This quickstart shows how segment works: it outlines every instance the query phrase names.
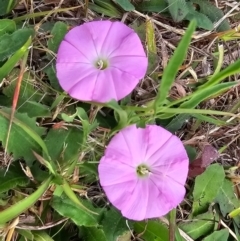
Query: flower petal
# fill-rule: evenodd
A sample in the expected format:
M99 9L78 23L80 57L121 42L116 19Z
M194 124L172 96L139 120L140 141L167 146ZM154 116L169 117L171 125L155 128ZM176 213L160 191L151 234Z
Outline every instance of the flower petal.
M133 76L138 79L142 79L144 76L146 72L147 68L147 61L146 57L133 56L129 56L127 61L126 62L126 57L122 56L115 56L117 57L112 57L110 60L110 64L111 68L115 68L127 73ZM137 65L137 69L136 67Z
M153 171L152 171L154 174L166 176L174 181L178 182L180 184L184 185L186 181L188 172L188 168L189 164L187 159L183 159L178 156L176 156L175 159L173 159L169 160L169 164L165 165L166 166L161 165L157 166L152 166ZM179 171L180 170L182 171Z
M98 71L94 72L89 75L88 75L81 79L73 86L68 91L69 95L74 98L77 99L87 101L92 101L92 97L94 89L95 89L96 82L98 78Z
M108 156L111 153L126 153L124 154L132 158L130 159L132 167L136 167L141 163L143 163L145 159L144 159L146 151L147 146L146 143L146 139L147 137L144 129L140 128L138 128L134 125L135 126L126 127L113 137L106 150L104 154ZM120 159L119 158L119 162L125 162L124 160Z
M63 89L68 92L75 86L84 79L87 78L88 80L88 90L91 84L91 80L94 79L92 76L96 76L96 70L92 68L90 64L78 63L57 63L56 67L57 69L57 76L60 84ZM86 92L86 90L80 90L80 93L82 91ZM81 94L79 93L78 97L79 95L81 98ZM85 87L86 89L86 84Z
M185 193L186 191L184 185L175 181L171 178L167 176L162 177L158 175L154 175L153 173L150 178L151 180L156 186L161 194L162 199L161 202L162 205L166 205L164 206L167 207L166 213L177 206L184 198Z
M94 21L87 23L87 25L86 25L93 40L98 53L100 55L103 57L107 57L120 46L121 46L123 42L129 35L133 34L136 37L131 41L136 41L136 39L140 39L138 37L131 28L127 27L126 25L121 22L101 21Z
M117 184L124 182L132 181L136 181L137 180L137 176L134 168L126 164L123 164L123 162L120 166L118 161L121 157L122 156L108 157L104 156L101 160L98 169L99 173L102 177L100 181L102 186L109 186Z
M90 33L88 28L87 23L76 27L75 27L69 31L66 35L64 39L64 41L68 42L68 43L77 49L75 50L79 52L83 55L92 63L98 58L98 54L95 46L93 40L91 33Z
M90 62L86 56L81 53L77 48L68 42L64 40L63 40L60 45L58 51L57 59L57 63L83 63L90 64Z
M154 183L147 179L140 179L137 184L131 196L127 203L128 204L121 208L122 215L130 219L137 220L142 220L150 218L155 218L160 217L168 213L172 208L172 207L169 203L165 201L164 197L157 187Z
M131 196L133 191L137 185L137 181L132 180L134 181L130 181L108 186L103 187L105 193L109 200L117 209L121 210L128 205L128 201Z
M132 32L124 37L120 43L120 45L115 45L117 46L114 51L111 52L109 57L112 58L112 57L121 56L126 56L124 57L131 56L137 56L146 57L146 55L141 42L138 36L135 32Z
M138 84L139 81L140 80L126 72L113 68L106 68L108 69L101 70L99 71L99 75L96 84L92 98L95 101L102 102L107 102L113 99L117 101L121 99L130 93L134 87Z

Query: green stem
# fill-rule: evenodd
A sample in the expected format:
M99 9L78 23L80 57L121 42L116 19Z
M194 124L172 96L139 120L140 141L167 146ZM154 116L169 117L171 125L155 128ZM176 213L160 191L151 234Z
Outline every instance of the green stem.
M15 204L6 209L0 213L0 224L4 224L9 221L15 218L22 213L35 204L38 200L48 188L50 183L52 179L52 176L50 176L47 180L42 183L36 191L27 197Z
M13 1L14 0L10 0L7 7L6 13L9 13L13 4L12 5Z
M92 211L87 208L81 203L79 199L76 195L72 190L68 182L67 182L64 178L62 187L65 193L69 198L72 201L76 204L81 208L82 208L87 211L93 214L99 215L98 214L98 213Z
M175 237L176 221L176 209L174 209L170 211L169 216L169 241L175 241Z

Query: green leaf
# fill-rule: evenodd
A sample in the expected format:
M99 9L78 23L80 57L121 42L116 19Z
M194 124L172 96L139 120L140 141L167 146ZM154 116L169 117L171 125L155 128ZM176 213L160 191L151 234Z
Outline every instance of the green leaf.
M193 114L197 114L214 115L218 115L225 116L223 115L230 116L235 116L236 118L235 114L229 113L231 112L220 111L204 109L198 109L186 108L188 109L182 108L176 108L160 107L157 111L158 115L156 116L161 119L165 117L165 118L169 118L168 116L166 117L165 116L166 113L170 113L175 115L178 114L183 114L185 113L193 115Z
M61 42L66 34L68 30L68 26L65 23L61 22L56 22L51 32L51 37L47 42L49 50L50 50L54 53L57 53L59 46ZM55 69L56 62L53 55L52 57L48 52L47 56L50 61L52 61L52 63L45 68L44 71L48 76L51 86L55 89L59 91L63 90L62 89L59 84L58 80L56 76L56 67Z
M219 204L220 209L223 216L227 217L228 212L229 213L240 206L240 202L236 196L234 192L234 187L232 182L228 180L225 179L223 185L221 186L217 196L216 195L215 202ZM233 218L237 224L238 225L240 225L240 216L237 216Z
M74 202L69 199L69 198L64 196L60 197L54 196L51 205L60 215L70 218L76 225L81 226L91 227L99 225L98 224L97 215L94 215L90 213L83 208L82 208ZM98 210L93 207L90 203L84 200L81 200L84 206L88 207L87 208L97 212Z
M10 12L16 4L19 1L15 0L0 0L0 16L4 15Z
M135 10L135 9L134 5L131 4L129 0L111 0L114 2L118 4L123 10L127 11L131 11Z
M91 210L84 206L80 200L75 193L74 193L69 184L64 178L63 180L59 174L59 177L57 181L61 183L62 184L61 187L68 198L79 207L82 209L83 209L89 213L93 214L98 215L97 213Z
M171 15L171 16L175 22L178 22L184 19L187 14L188 14L189 10L185 0L167 0L168 4L168 8Z
M118 237L122 235L127 231L129 230L129 228L126 224L126 220L121 214L121 213L114 208L109 209L111 210L105 211L104 216L102 222L103 230L107 240L109 241L113 241L118 240Z
M82 125L83 133L82 145L85 146L89 135L98 125L97 121L95 119L92 124L90 122L86 112L83 108L79 107L77 107L76 110L77 110L76 114L81 121Z
M199 120L210 123L214 124L218 126L226 125L226 122L218 119L215 117L210 117L205 115L197 114L192 114L192 116Z
M161 12L161 13L166 11L168 7L167 2L164 0L149 0L147 1L143 1L137 4L136 6L137 10L138 10L142 12L146 11L147 12L159 12L157 13Z
M81 148L81 146L83 135L82 131L78 129L73 127L69 127L67 130L63 129L50 129L44 141L48 149L49 154L52 160L64 164L64 162L67 162L71 160L76 157L79 152Z
M49 65L43 70L47 75L50 83L53 88L58 91L62 91L62 89L57 78L56 74L55 61L52 62L55 62Z
M31 43L31 37L29 37L29 38L24 45L9 58L0 68L0 83L1 83L3 79L7 76L18 62L24 55L25 53L28 49ZM0 54L0 60L1 58L1 52Z
M35 118L44 117L52 117L51 113L48 106L38 103L34 101L29 101L25 102L19 101L19 103L18 103L20 107L18 108L18 112L23 113L27 113L29 117L37 117Z
M181 103L180 108L193 108L203 101L208 99L214 96L218 96L222 93L228 90L232 87L238 84L238 82L227 82L225 83L221 83L217 85L211 86L198 90L191 95L190 99L186 101L182 104Z
M209 205L217 196L219 191L222 186L224 181L225 175L223 167L218 164L213 164L208 167L204 173L196 177L195 182L193 193L193 208L192 212L194 216L201 213L207 210Z
M213 213L209 212L202 214L195 217L194 216L194 220L188 220L179 224L179 228L181 229L189 235L193 240L197 240L197 238L198 238L209 233L213 230L215 223L214 217Z
M61 42L66 34L68 30L68 26L65 23L61 22L56 22L51 32L51 38L48 40L47 45L48 43L48 48L55 53L57 53L57 51Z
M191 115L189 114L181 114L179 115L178 115L171 120L165 127L165 128L171 132L173 132L173 133L177 131L181 128L182 128L183 125L186 124L189 119L190 119Z
M43 149L45 153L47 153L47 149L44 143L40 137L44 133L45 129L44 128L36 126L36 118L31 118L26 114L19 113L15 112L15 117L13 118L13 122L8 145L8 152L13 154L14 159L22 158L30 164L35 158L32 151L39 152ZM0 110L0 140L2 141L3 147L5 146L9 123L11 110L6 108Z
M30 36L32 36L34 32L33 31L32 29L20 29L11 34L12 35L6 34L2 35L0 38L0 61L2 61L9 57L10 56L23 46L26 43Z
M34 237L34 241L55 241L44 231L32 231L32 233Z
M204 14L214 23L221 19L223 16L224 18L224 13L218 8L209 2L210 1L204 0L191 0L191 2L196 3L198 4L200 8L200 12ZM219 32L229 30L230 28L230 26L227 20L225 19L217 28L217 29Z
M52 177L50 177L40 185L36 191L23 199L15 204L12 205L8 208L0 212L0 224L4 224L9 221L10 221L18 216L29 208L36 203L43 194L48 188L51 181Z
M178 72L178 70L180 66L184 60L185 57L191 40L191 37L194 31L196 26L196 22L192 21L189 26L186 32L170 60L167 66L164 70L160 85L157 96L155 102L155 108L162 105L167 97L170 89L173 83Z
M214 232L210 235L203 239L203 241L224 241L228 240L229 235L229 231L226 229L221 229L223 230L216 231Z
M9 19L0 19L0 37L5 34L7 33L9 34L13 33L16 29L16 25L14 21Z
M21 235L21 236L25 238L23 239L24 241L29 240L33 240L34 237L31 231L22 229L17 229L17 233Z
M239 59L220 72L210 78L205 84L201 85L198 89L206 89L206 88L211 86L216 85L222 81L223 80L232 75L240 73L240 59Z
M36 83L35 76L34 76L28 71L26 71L23 76L20 88L19 101L34 101L39 102L43 97L44 93L39 90L39 89L35 87ZM4 88L2 92L8 97L12 99L14 98L14 93L16 88L18 77L20 74L20 70L16 68L12 70L8 76L8 79L10 83L5 87ZM20 106L18 103L18 107Z
M104 105L114 110L118 115L116 119L119 119L117 120L118 122L118 126L113 130L115 131L119 130L126 126L127 126L128 122L128 117L127 112L122 109L120 105L118 105L118 103L114 100L113 100L109 102Z
M213 26L214 28L212 21L204 14L195 10L195 9L192 5L192 3L187 3L189 10L188 14L186 15L184 19L191 21L194 19L197 21L197 26L204 29L209 30L213 30Z
M102 229L95 227L83 227L80 229L81 235L82 237L83 235L84 241L112 241L106 238Z
M97 12L98 13L103 14L110 17L120 17L122 15L121 11L117 8L113 2L109 0L95 0L94 3L89 2L89 8L92 10Z
M29 179L27 177L23 172L20 165L17 163L15 163L10 166L9 170L4 169L0 169L0 193L2 193L14 188L18 186L24 186L28 184L29 183Z
M134 228L135 232L142 235L140 237L144 239L146 241L168 241L169 239L169 232L167 227L163 224L159 222L150 220L147 222L137 222L134 224Z
M195 160L197 156L197 153L196 148L193 147L189 145L185 145L187 146L184 146L186 151L188 155L188 157L190 161L190 162Z

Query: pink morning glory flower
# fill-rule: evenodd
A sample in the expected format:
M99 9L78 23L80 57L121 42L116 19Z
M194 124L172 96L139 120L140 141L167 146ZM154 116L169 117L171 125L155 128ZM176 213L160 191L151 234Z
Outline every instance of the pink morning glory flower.
M105 154L101 159L98 167L100 183L108 199L115 207L121 211L122 215L129 219L136 220L141 220L163 216L178 205L183 200L185 193L185 189L184 185L187 179L189 160L183 145L180 139L163 128L155 125L147 125L145 129L137 128L135 124L125 128L113 137L106 149Z
M137 34L130 28L121 22L101 21L92 21L79 26L75 27L67 33L64 39L61 43L57 55L57 66L56 64L57 77L62 88L71 96L76 99L84 101L107 102L113 99L120 100L130 93L144 76L147 69L147 58L140 40Z

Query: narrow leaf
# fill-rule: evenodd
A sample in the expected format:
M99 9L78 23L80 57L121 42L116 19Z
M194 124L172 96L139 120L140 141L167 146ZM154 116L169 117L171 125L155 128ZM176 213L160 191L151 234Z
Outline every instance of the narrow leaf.
M158 94L155 101L155 108L162 105L167 97L170 89L173 83L178 72L178 70L180 66L184 60L191 40L191 37L196 27L196 22L192 21L187 29L185 34L179 44L168 64L163 73L163 74L158 92Z
M240 83L236 82L228 82L226 83L221 83L217 85L207 87L203 89L199 90L192 94L192 97L188 100L182 104L181 103L180 108L193 108L203 101L215 96L220 96L218 95L228 90L232 87Z
M118 115L118 125L115 129L115 131L119 130L126 126L128 122L128 116L126 112L127 111L125 111L121 108L116 101L113 100L111 101L107 103L106 102L106 106L113 109Z
M32 233L34 237L34 241L55 241L44 231L32 231Z
M131 4L129 0L111 0L114 2L118 4L123 10L127 11L131 11L135 10L135 9L134 5Z
M90 210L82 204L82 203L76 195L72 190L67 181L65 180L63 180L63 184L62 186L63 190L68 198L80 208L85 210L85 212L88 212L92 214L98 215L98 214L94 212L91 210Z
M239 59L217 74L213 76L204 84L199 87L199 89L206 89L207 87L215 85L219 83L223 80L232 75L240 73L240 59Z
M49 185L51 181L52 177L50 177L40 185L36 191L27 197L6 209L0 212L0 224L4 224L9 221L10 221L14 218L15 218L19 215L25 211L37 202L39 199L48 188Z
M150 0L146 1L142 1L136 5L137 10L139 10L141 12L147 11L148 12L156 12L161 13L166 11L168 7L167 2L164 0Z
M25 44L10 57L2 67L1 65L0 72L0 83L2 82L3 78L5 78L10 72L18 62L24 55L27 50L29 47L31 43L31 38L29 38Z

